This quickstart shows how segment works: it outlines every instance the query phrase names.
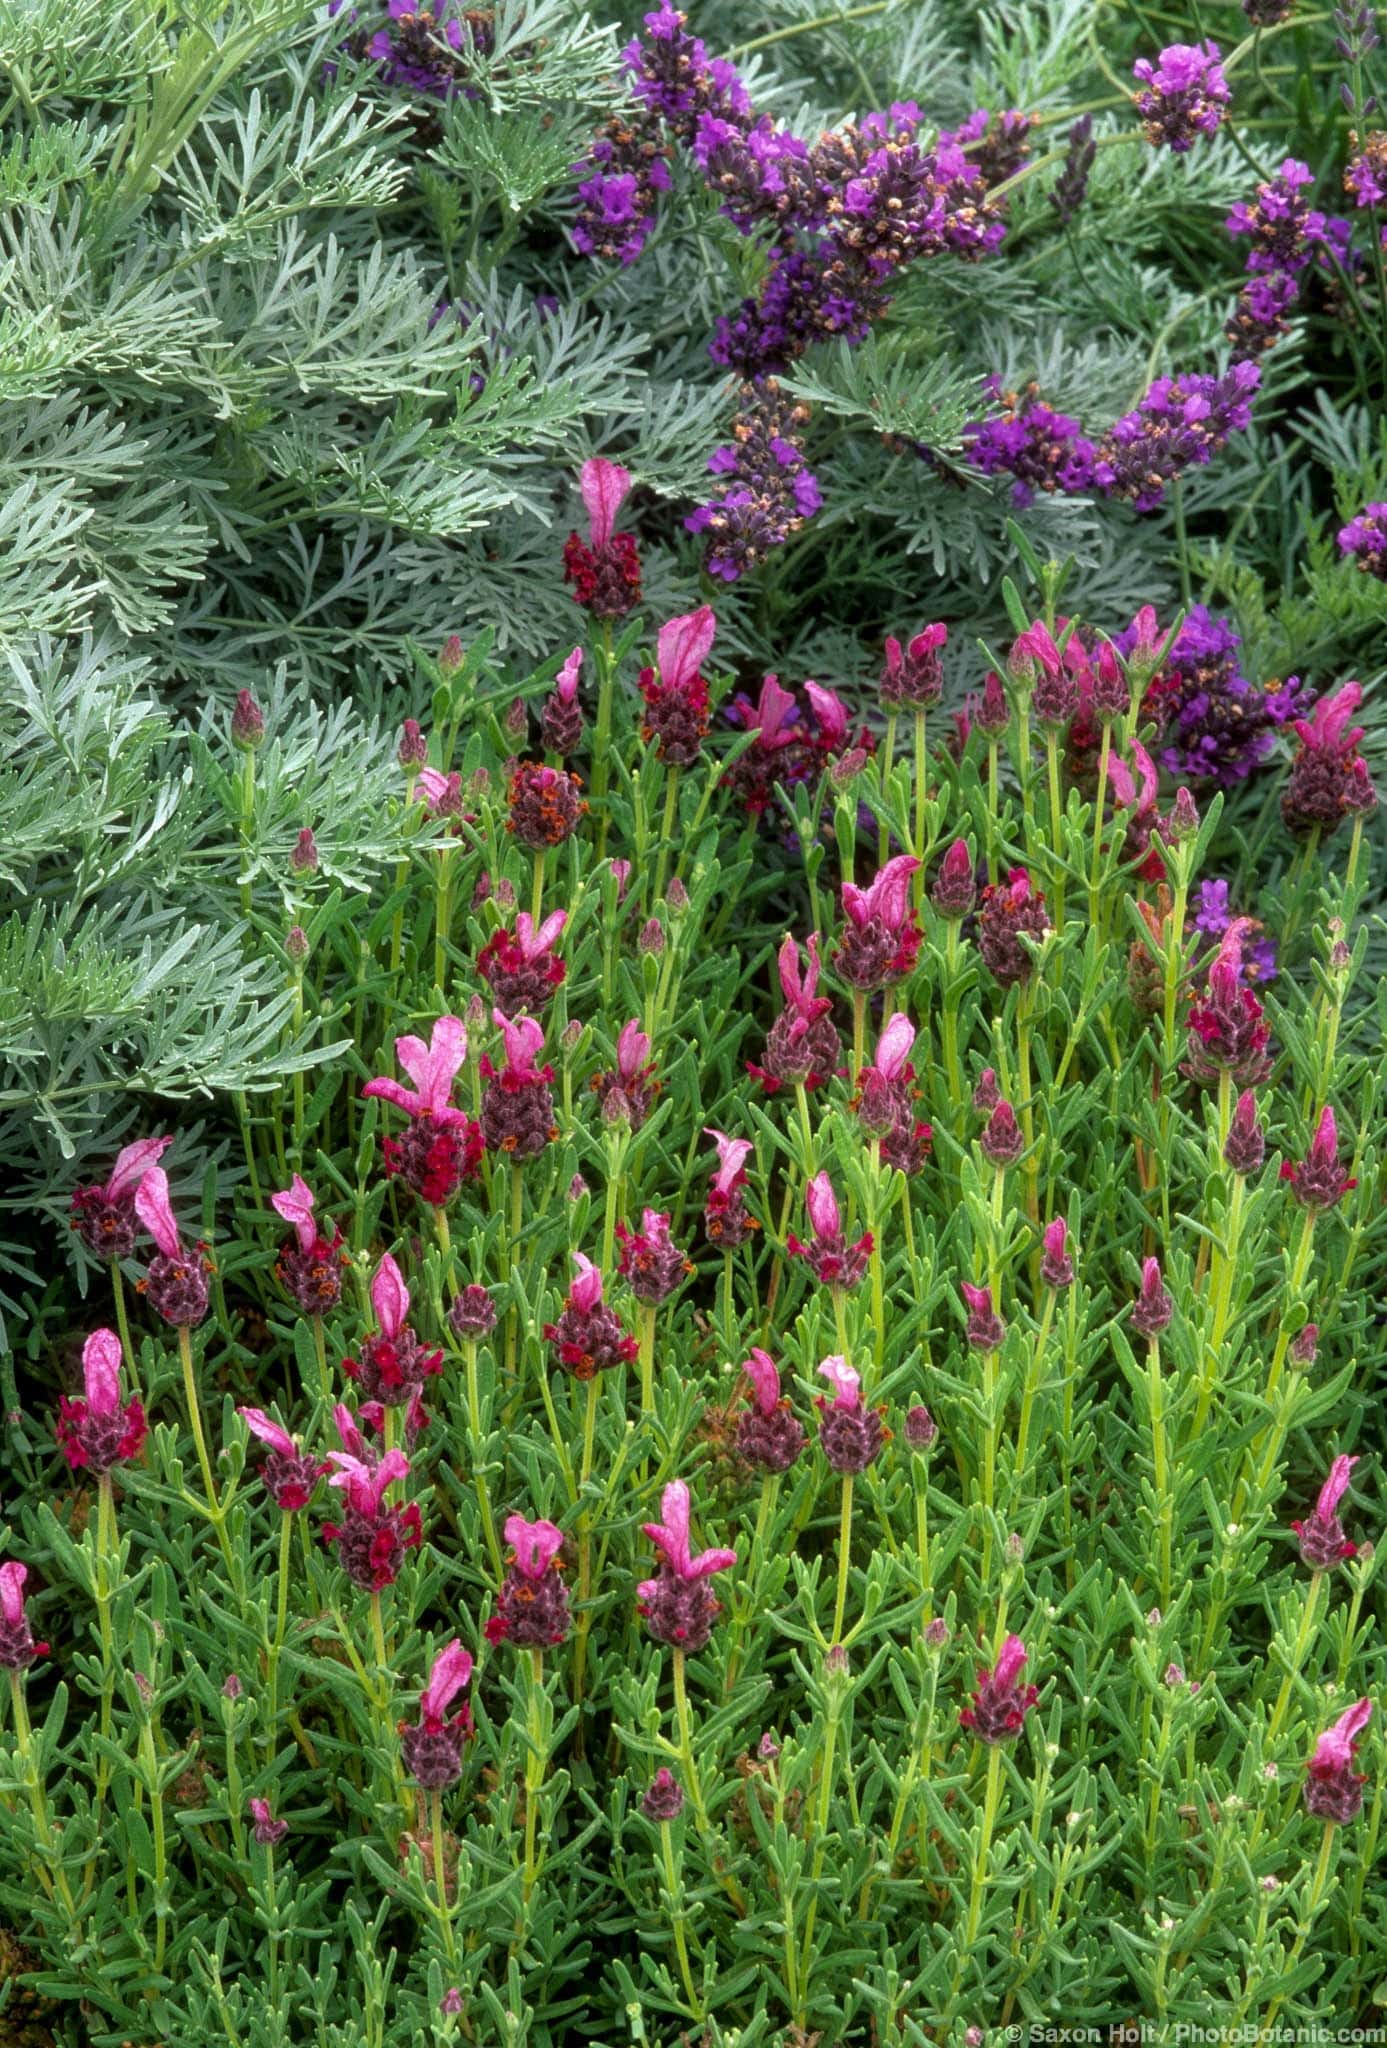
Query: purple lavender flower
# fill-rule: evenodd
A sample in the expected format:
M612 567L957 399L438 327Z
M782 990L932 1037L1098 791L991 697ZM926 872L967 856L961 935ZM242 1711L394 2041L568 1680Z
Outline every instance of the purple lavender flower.
M1337 542L1342 554L1353 559L1356 568L1387 583L1387 501L1367 503L1357 515L1338 531Z
M1207 464L1234 431L1246 431L1251 419L1251 401L1262 375L1255 362L1235 362L1222 377L1194 373L1155 380L1136 409L1120 418L1099 444L1093 478L1110 496L1130 500L1137 511L1152 510L1163 502L1165 486L1191 466Z
M579 207L571 228L573 243L580 253L630 265L640 256L655 224L661 196L670 189L669 146L662 141L654 113L639 107L628 116L613 118L590 145L587 159L574 166Z
M1163 49L1155 65L1143 57L1133 65L1133 75L1144 89L1133 96L1142 116L1147 139L1155 146L1166 146L1176 153L1188 152L1200 134L1213 135L1221 124L1232 95L1219 61L1220 47L1211 41L1194 45L1174 44Z
M1352 151L1344 172L1344 186L1357 208L1375 208L1387 205L1387 130L1368 133L1362 140L1356 132L1349 134Z
M1260 690L1241 674L1237 657L1240 636L1198 604L1190 612L1142 699L1142 713L1160 727L1162 743L1157 750L1157 762L1173 779L1210 782L1227 791L1246 779L1274 750L1276 732L1295 716L1303 690L1298 678L1268 682ZM1129 628L1115 642L1120 655L1131 653L1134 635Z
M701 39L688 33L686 15L666 4L644 15L644 34L633 39L622 52L623 63L630 76L633 95L659 115L682 140L692 144L701 118L707 113L740 122L748 120L752 110L746 89L734 67L725 59L711 58Z
M1079 421L1055 411L1040 400L1038 386L1031 384L1021 393L1003 390L1001 378L994 374L984 380L984 390L1000 409L997 417L967 423L962 431L965 455L986 475L1009 474L1015 479L1011 492L1013 503L1022 510L1034 502L1035 492L1074 494L1089 488L1093 483L1095 448L1083 435Z
M707 573L730 583L761 563L822 507L822 493L796 438L809 418L807 407L781 399L776 381L769 377L760 384L743 386L740 409L732 424L732 440L716 449L707 466L720 481L712 498L684 519L686 531L710 536L704 565Z
M1092 138L1092 115L1086 114L1077 119L1069 131L1068 146L1064 164L1053 188L1047 196L1065 227L1071 222L1086 196L1089 179L1096 156L1096 146Z
M738 1415L736 1450L748 1463L765 1472L784 1472L796 1461L806 1441L804 1429L793 1412L789 1398L782 1394L778 1369L768 1353L755 1347L741 1367L752 1387L753 1402Z
M1140 1293L1130 1309L1130 1326L1141 1334L1153 1339L1169 1326L1174 1314L1174 1301L1163 1284L1159 1262L1153 1257L1143 1261Z
M383 84L436 98L449 98L466 78L465 53L487 54L493 44L489 13L459 6L456 0L435 0L435 4L420 6L416 0L388 0L386 24L375 28L354 29L341 46L347 54L377 64ZM343 0L329 0L329 15L341 11ZM354 22L360 17L353 8L346 17Z

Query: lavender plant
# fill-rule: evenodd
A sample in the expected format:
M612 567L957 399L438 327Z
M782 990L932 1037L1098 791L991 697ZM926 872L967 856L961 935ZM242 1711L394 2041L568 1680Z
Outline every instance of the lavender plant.
M0 943L5 1458L0 1529L0 2039L71 2044L963 2044L1217 2026L1242 2040L1381 2025L1380 1379L1383 765L1373 666L1383 613L1383 158L1374 10L974 8L658 9L612 30L550 0L67 10L39 0L0 23L6 195L0 861L12 898Z

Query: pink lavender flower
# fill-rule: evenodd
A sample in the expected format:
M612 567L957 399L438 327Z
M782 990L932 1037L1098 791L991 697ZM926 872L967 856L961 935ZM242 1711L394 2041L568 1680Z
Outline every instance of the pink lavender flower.
M171 1137L156 1137L139 1141L120 1150L105 1182L78 1187L71 1196L72 1225L92 1255L102 1260L119 1260L131 1256L136 1238L135 1194L143 1177L173 1142Z
M639 1130L654 1106L661 1084L650 1058L652 1041L640 1028L639 1020L634 1018L624 1025L618 1036L616 1051L617 1066L593 1076L591 1083L603 1108L613 1096L618 1096L632 1131Z
M1338 1138L1336 1122L1332 1109L1327 1104L1323 1109L1306 1158L1297 1164L1283 1160L1280 1171L1281 1178L1289 1182L1297 1199L1308 1209L1333 1209L1346 1193L1357 1186L1357 1180L1349 1176L1338 1157Z
M730 441L719 446L708 460L708 471L719 479L712 497L684 520L686 531L710 536L704 566L706 573L731 584L767 559L822 508L822 495L818 481L807 465L800 438L810 416L806 405L782 398L775 378L743 385Z
M960 1290L968 1311L965 1330L966 1340L971 1348L983 1353L998 1350L1005 1339L1006 1324L997 1311L989 1288L960 1281Z
M340 1437L347 1449L327 1453L329 1462L336 1467L328 1484L343 1490L344 1512L341 1524L323 1524L323 1542L337 1545L340 1566L356 1586L376 1592L396 1580L407 1550L418 1547L422 1539L418 1504L410 1502L402 1509L384 1500L389 1486L409 1474L409 1462L403 1452L393 1448L378 1459L372 1459L348 1411L341 1404L333 1411Z
M828 1381L834 1398L815 1397L820 1413L820 1443L830 1468L844 1477L864 1472L880 1455L887 1435L880 1410L866 1408L860 1397L860 1377L840 1354L823 1359L817 1373Z
M583 653L582 647L574 647L557 674L554 687L541 710L541 736L546 749L562 758L574 754L582 742L584 723L578 692Z
M806 1442L805 1430L795 1416L788 1397L782 1394L778 1370L770 1354L755 1347L741 1367L752 1388L752 1404L739 1413L736 1442L737 1451L749 1464L765 1472L784 1472L794 1464Z
M1118 420L1099 445L1094 471L1095 481L1112 497L1130 500L1137 512L1152 510L1164 501L1165 486L1191 466L1206 465L1234 431L1244 431L1251 423L1251 401L1261 382L1261 370L1255 362L1235 362L1223 376L1196 374L1155 379L1136 409Z
M839 974L854 988L867 993L895 983L909 975L916 965L922 936L918 921L909 906L910 880L922 864L914 856L900 855L888 861L865 891L852 882L842 884L842 901L847 925L834 957Z
M1025 1149L1025 1140L1011 1103L1004 1098L998 1099L978 1140L983 1156L996 1168L1003 1170L1018 1163Z
M1290 1525L1299 1538L1300 1553L1304 1563L1315 1572L1332 1569L1338 1563L1352 1559L1357 1553L1357 1546L1346 1540L1338 1511L1340 1502L1348 1488L1357 1457L1341 1455L1333 1460L1329 1473L1319 1494L1313 1514L1304 1521L1295 1521Z
M208 1264L200 1244L189 1251L184 1250L172 1211L167 1177L162 1167L153 1164L144 1173L133 1195L136 1214L154 1239L158 1249L139 1285L154 1309L167 1323L178 1328L197 1324L206 1315L209 1303Z
M771 1095L786 1083L799 1083L809 1090L821 1085L833 1075L840 1057L841 1041L832 1017L832 998L818 993L820 970L816 932L806 940L806 965L801 972L798 941L787 935L778 953L778 971L785 1007L769 1029L761 1066L748 1062L747 1069Z
M590 1381L596 1373L638 1356L638 1346L603 1300L603 1278L599 1269L582 1253L573 1253L576 1273L556 1323L544 1325L543 1333L552 1348L557 1363L579 1381Z
M977 884L973 858L966 840L959 838L953 841L945 853L931 888L931 900L938 913L951 922L959 921L970 913L976 900Z
M11 1559L0 1566L0 1669L19 1673L49 1651L49 1644L33 1637L25 1609L24 1588L28 1575L27 1566Z
M789 1254L805 1259L821 1285L849 1290L859 1285L866 1272L873 1246L872 1233L865 1233L853 1246L846 1243L838 1202L828 1172L822 1171L808 1182L805 1192L805 1206L813 1236L808 1244L791 1234L786 1241Z
M761 817L776 801L777 785L788 790L815 782L823 767L827 749L821 736L810 730L803 708L794 694L781 686L777 675L767 674L755 703L743 693L733 699L729 714L735 724L756 736L723 777L755 819Z
M479 1067L487 1082L481 1106L481 1132L487 1151L504 1153L516 1164L538 1157L558 1136L551 1087L553 1067L536 1067L535 1058L544 1044L543 1027L527 1015L511 1020L499 1008L493 1011L493 1021L502 1033L506 1062L500 1070L484 1055Z
M522 761L518 763L509 781L507 830L532 851L541 852L559 846L571 836L589 806L579 795L580 779L568 771L540 763Z
M343 1368L365 1398L384 1407L405 1406L418 1394L427 1377L440 1373L442 1366L442 1351L426 1349L407 1322L411 1296L396 1261L388 1253L381 1258L371 1283L371 1297L377 1320L377 1332L363 1341L360 1358L345 1358Z
M270 1803L262 1797L253 1797L247 1802L253 1825L253 1836L258 1845L270 1847L276 1846L288 1833L288 1822L274 1816Z
M562 1532L548 1520L531 1522L514 1513L504 1522L504 1538L512 1547L512 1563L500 1591L496 1613L486 1624L485 1634L490 1642L509 1641L519 1648L542 1649L563 1642L570 1626L569 1596L556 1562L564 1541Z
M1047 1225L1043 1234L1044 1250L1040 1265L1040 1277L1044 1285L1056 1290L1062 1290L1074 1284L1075 1272L1071 1257L1067 1248L1068 1226L1065 1219L1057 1218Z
M645 1818L658 1824L670 1823L683 1811L684 1793L676 1777L667 1767L660 1767L641 1801L641 1811Z
M651 1305L661 1305L694 1270L693 1264L671 1240L669 1215L647 1207L643 1212L640 1232L631 1232L619 1221L614 1229L622 1248L618 1264L618 1273L627 1279L636 1298Z
M566 910L554 912L537 926L528 912L517 913L514 933L503 926L493 934L477 955L477 968L490 987L495 1005L510 1018L526 1011L538 1016L564 980L567 966L552 950L569 920Z
M1264 1020L1263 1006L1243 980L1243 937L1252 928L1250 919L1232 920L1209 967L1205 992L1190 1007L1188 1049L1181 1071L1204 1087L1217 1087L1221 1073L1227 1073L1234 1084L1244 1089L1260 1084L1271 1070L1267 1050L1271 1030Z
M1026 1715L1037 1701L1038 1690L1034 1685L1017 1683L1027 1660L1027 1652L1021 1639L1014 1635L1007 1635L992 1670L979 1669L971 1705L960 1711L959 1722L983 1742L996 1745L1013 1739L1020 1733Z
M431 818L457 819L463 815L464 803L461 774L457 771L446 772L424 765L419 768L415 782L415 792Z
M713 1138L718 1151L718 1162L705 1203L704 1226L709 1241L724 1251L736 1251L759 1225L745 1208L746 1162L755 1149L750 1141L732 1138L710 1127L705 1127L705 1134Z
M1224 1160L1234 1172L1244 1177L1259 1172L1265 1157L1265 1136L1258 1118L1255 1097L1250 1089L1239 1095L1231 1119L1223 1153Z
M454 1082L467 1057L467 1034L461 1019L445 1014L434 1023L428 1046L412 1034L395 1039L396 1059L415 1085L411 1090L388 1076L369 1080L362 1092L365 1097L383 1099L404 1110L411 1121L404 1138L383 1141L387 1173L400 1176L429 1206L445 1207L464 1180L476 1174L483 1149L480 1128L450 1101Z
M89 1470L98 1478L111 1469L112 1465L137 1457L147 1434L146 1416L138 1400L122 1404L120 1382L122 1354L119 1338L110 1329L99 1329L87 1338L83 1351L84 1400L60 1399L56 1438L70 1467Z
M709 690L700 668L710 652L716 632L716 619L712 606L704 605L694 612L668 621L657 635L657 667L641 669L638 683L646 708L642 730L645 740L658 743L659 758L674 767L688 767L697 760L709 723Z
M479 1284L470 1284L455 1294L449 1308L448 1319L450 1328L465 1341L475 1341L490 1334L497 1324L497 1313L495 1304L487 1288Z
M1153 1257L1143 1260L1140 1293L1130 1309L1131 1327L1140 1334L1153 1339L1168 1327L1174 1315L1173 1299L1163 1284L1159 1261Z
M984 964L1001 986L1008 987L1029 979L1035 964L1022 942L1023 937L1037 943L1051 931L1045 897L1035 889L1025 868L1012 868L1005 884L1000 883L984 888L978 918L978 949Z
M330 1468L302 1450L295 1438L258 1407L241 1406L238 1411L250 1431L271 1448L259 1470L262 1482L273 1501L285 1513L297 1512L308 1506L320 1480Z
M419 1785L430 1792L448 1788L461 1777L464 1745L473 1728L470 1711L465 1702L450 1719L448 1711L458 1693L470 1683L474 1659L455 1637L435 1656L428 1682L420 1696L418 1723L400 1725L401 1756L406 1769Z
M1211 41L1194 45L1174 44L1162 50L1155 66L1145 58L1135 61L1133 75L1144 89L1133 96L1143 118L1146 137L1155 146L1168 146L1175 154L1189 151L1200 134L1210 135L1218 130L1232 95L1221 67L1219 45Z
M690 1501L688 1487L682 1480L667 1484L661 1496L662 1523L641 1525L662 1556L656 1577L638 1584L641 1613L652 1639L693 1654L706 1647L720 1606L709 1583L713 1574L736 1566L737 1553L729 1549L709 1549L693 1555L690 1546Z
M575 600L595 618L609 621L626 616L641 600L641 565L633 536L614 531L617 514L631 487L631 475L624 467L597 456L583 463L580 473L580 489L589 520L589 539L585 543L575 531L570 533L563 552L563 578L573 585Z
M1332 1823L1343 1824L1355 1818L1361 1810L1366 1775L1354 1771L1355 1751L1372 1714L1372 1701L1365 1697L1352 1704L1318 1739L1307 1769L1303 1800L1308 1813Z
M885 660L879 683L880 702L891 711L906 705L921 710L937 702L942 694L943 680L940 651L948 639L948 627L941 623L929 623L913 636L904 650L896 638L888 635L885 641Z
M307 1317L324 1316L339 1304L342 1288L342 1271L346 1256L342 1234L334 1222L330 1240L321 1233L314 1212L316 1197L298 1173L293 1174L290 1188L272 1193L270 1202L277 1213L294 1227L295 1236L283 1245L274 1266L277 1278Z
M1358 748L1365 728L1348 724L1363 699L1361 686L1354 680L1316 703L1310 718L1295 718L1293 725L1300 744L1281 798L1282 819L1290 831L1304 837L1313 832L1332 833L1346 816L1370 811L1377 805L1377 794Z
M880 1143L882 1161L909 1177L920 1170L931 1151L932 1127L915 1116L914 1105L921 1091L915 1086L915 1071L909 1056L915 1041L915 1029L903 1012L896 1012L880 1034L874 1063L863 1067L858 1078L859 1091L853 1105L864 1133Z

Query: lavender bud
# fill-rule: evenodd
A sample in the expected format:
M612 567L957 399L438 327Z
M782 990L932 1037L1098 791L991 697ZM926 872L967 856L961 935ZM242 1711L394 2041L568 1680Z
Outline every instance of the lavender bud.
M397 759L400 765L407 769L423 765L427 759L427 746L419 722L408 717L403 723L397 750Z
M296 923L286 935L285 950L290 960L299 965L307 958L310 951L310 942L304 928Z
M465 652L460 637L454 633L446 640L438 658L439 669L445 675L454 673L462 666L465 658Z
M684 1793L678 1781L667 1767L662 1767L657 1773L641 1802L641 1811L647 1819L657 1823L668 1823L677 1818L684 1806Z
M257 749L263 742L265 731L263 712L250 691L243 689L238 691L230 723L230 736L234 744L245 749Z
M904 1433L907 1443L915 1450L926 1450L932 1445L937 1435L937 1425L928 1407L922 1404L915 1404L907 1412L904 1424Z
M319 866L319 856L313 832L308 828L302 828L289 858L290 869L297 873L316 871Z
M665 935L663 927L658 918L651 916L644 925L638 938L638 948L641 953L659 956L663 952L665 945Z

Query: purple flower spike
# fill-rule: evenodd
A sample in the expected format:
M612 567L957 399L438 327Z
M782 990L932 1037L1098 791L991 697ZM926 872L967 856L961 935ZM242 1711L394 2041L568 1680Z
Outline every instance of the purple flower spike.
M1156 64L1141 58L1133 65L1133 75L1144 89L1134 96L1149 141L1155 146L1167 146L1176 154L1188 151L1199 136L1217 132L1232 96L1219 60L1219 46L1211 41L1194 45L1174 44L1163 49Z
M1140 1293L1130 1312L1131 1327L1139 1333L1153 1339L1166 1329L1173 1318L1174 1306L1172 1298L1163 1285L1159 1261L1153 1257L1143 1261Z
M1338 1511L1340 1502L1348 1488L1357 1457L1341 1455L1334 1459L1311 1516L1304 1521L1294 1521L1291 1526L1298 1536L1302 1560L1313 1571L1325 1571L1357 1555L1357 1546L1346 1540Z
M688 1488L681 1480L667 1485L661 1496L662 1523L642 1525L646 1534L663 1554L657 1577L639 1584L640 1608L648 1632L654 1640L688 1652L697 1652L707 1645L720 1606L709 1583L713 1575L736 1565L737 1553L726 1549L709 1549L694 1555L690 1547L690 1504Z
M1337 1825L1354 1819L1362 1809L1365 1775L1354 1771L1355 1750L1372 1715L1372 1700L1363 1697L1347 1709L1318 1739L1308 1766L1303 1799L1308 1813Z
M1037 1701L1038 1690L1034 1685L1017 1683L1027 1660L1027 1652L1021 1638L1010 1634L1004 1642L992 1670L980 1669L971 1705L960 1711L960 1724L972 1731L978 1739L989 1744L998 1744L1014 1739L1020 1732L1026 1715Z

